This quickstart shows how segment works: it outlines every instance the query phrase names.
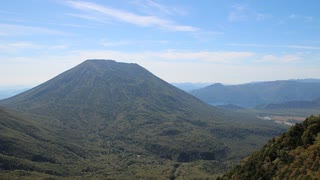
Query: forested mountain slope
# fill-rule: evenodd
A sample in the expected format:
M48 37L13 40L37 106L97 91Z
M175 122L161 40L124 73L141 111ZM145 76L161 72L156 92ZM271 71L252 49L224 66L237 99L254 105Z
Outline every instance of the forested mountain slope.
M222 179L320 179L320 116L311 116L301 123L295 125L287 132L278 137L273 139L259 151L244 159L243 162L221 178Z

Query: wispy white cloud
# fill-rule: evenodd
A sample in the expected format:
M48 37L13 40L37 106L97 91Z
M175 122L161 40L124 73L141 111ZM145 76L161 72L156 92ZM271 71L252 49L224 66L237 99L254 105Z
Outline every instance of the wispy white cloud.
M39 48L39 46L32 43L26 42L15 42L17 43L7 44L7 46L8 46L16 48L21 48L28 49L26 48L30 49L29 48L35 49L33 48Z
M14 24L6 24L0 23L0 34L3 34L8 36L11 35L32 35L37 34L56 35L70 35L70 34L60 31L47 28L31 26L18 25Z
M307 16L295 14L293 14L295 13L291 14L288 16L290 20L291 19L301 19L306 22L311 22L315 19L311 16Z
M251 52L225 52L203 51L190 51L170 50L165 51L154 51L134 53L126 53L118 51L79 51L73 52L84 59L101 58L120 59L126 61L135 60L133 59L139 60L143 60L148 61L152 60L157 61L164 61L183 62L187 61L194 62L200 62L223 63L240 63L248 58L252 58L255 54Z
M229 12L228 19L231 22L237 22L253 20L258 21L263 21L272 18L272 16L271 14L259 12L254 9L250 8L248 5L240 4L236 4L231 7L231 11Z
M67 1L67 4L73 8L80 10L84 13L86 13L82 15L77 17L93 20L100 21L105 21L109 19L116 21L132 24L139 26L146 27L156 27L168 30L175 31L187 31L192 32L200 30L196 27L185 25L180 25L171 20L162 18L155 16L148 16L140 15L130 12L109 7L99 5L94 3L81 1Z
M289 15L290 20L291 19L294 19L298 16L294 14L290 14L292 15Z
M267 81L283 79L294 79L309 78L311 77L315 78L320 77L320 72L317 67L313 66L299 67L287 65L285 66L280 66L276 65L270 66L262 66L258 64L254 65L244 65L240 66L232 64L215 64L207 62L197 63L199 62L186 62L181 65L181 63L175 62L141 62L140 64L147 68L149 70L165 80L172 82L220 82L229 84L233 84L246 83L254 81Z
M135 5L140 9L140 11L144 12L150 15L154 15L156 14L162 16L169 15L167 16L178 15L183 15L187 14L186 11L180 8L171 6L166 6L157 2L153 0L136 0L132 2Z
M308 46L294 45L289 45L288 48L301 49L316 50L320 50L320 46Z
M62 50L70 48L69 47L69 45L64 44L61 44L57 45L53 45L48 47L48 49L53 50Z
M281 56L269 55L265 55L260 58L261 59L256 60L256 62L260 62L275 63L287 63L294 62L298 61L302 59L299 55L285 55Z
M255 54L251 52L222 52L202 51L193 52L187 51L168 51L156 55L164 59L177 60L187 60L204 61L220 63L227 63L234 62L238 61L238 62L242 60L253 56Z
M255 17L256 15L256 18L257 21L262 21L267 19L272 18L272 15L263 13L256 13Z
M246 12L247 10L247 6L238 4L234 5L233 4L231 12L229 14L228 19L230 22L243 21L247 19L248 17L248 16Z
M132 44L132 42L130 41L112 41L103 39L102 41L101 39L101 45L105 46L106 47L122 46Z
M249 43L231 43L227 45L234 46L238 46L243 47L241 46L246 47L279 47L277 46L262 44L255 44L251 43L253 44Z
M8 36L8 34L3 32L0 32L0 36Z
M95 14L96 15L88 14L81 14L71 13L67 13L65 14L73 17L74 17L83 19L91 21L94 21L100 23L108 24L112 24L112 23L111 19L104 16L99 15Z
M299 49L316 50L320 50L320 46L313 46L297 45L277 45L261 44L252 44L248 43L250 44L242 43L230 43L232 44L227 44L231 46L236 46L251 47L266 48L266 47L271 48L282 48Z
M234 12L230 12L228 18L229 21L231 22L242 21L246 19L248 17L243 14L241 14L237 12L233 11Z
M217 37L220 36L221 36L225 33L221 31L196 31L198 32L193 32L192 35L199 41L204 42L208 42L212 41L212 39Z
M0 43L0 52L3 53L11 52L15 52L23 50L32 49L38 49L42 47L42 46L34 44L35 43L27 42L20 42L6 43L2 43L4 42Z
M80 50L78 51L73 51L70 57L75 57L69 59L76 59L80 60L89 59L111 59L118 60L126 62L138 61L139 62L150 62L154 63L161 62L168 62L185 63L189 62L198 63L225 64L240 65L246 65L251 66L260 64L267 65L265 64L273 65L287 63L298 63L305 62L306 58L303 54L296 53L294 54L277 55L275 54L259 54L254 52L240 51L198 51L176 50L157 51L127 52L111 50Z
M65 44L47 45L35 44L37 43L22 41L20 41L16 42L0 42L0 53L3 54L10 54L14 53L16 57L21 55L19 53L23 51L27 51L31 52L34 50L59 50L68 49L69 47L69 46Z
M0 14L21 14L19 13L11 11L1 10L0 10Z
M148 40L138 40L140 41L134 40L117 40L101 39L100 42L101 45L105 47L109 47L126 46L130 45L141 46L145 46L153 44L162 44L160 45L168 44L171 42L167 40L154 40L156 39Z
M68 27L79 28L94 28L92 26L88 25L84 25L69 23L48 23L49 25L62 26ZM76 14L73 15L78 16ZM68 14L71 15L72 17L72 14Z

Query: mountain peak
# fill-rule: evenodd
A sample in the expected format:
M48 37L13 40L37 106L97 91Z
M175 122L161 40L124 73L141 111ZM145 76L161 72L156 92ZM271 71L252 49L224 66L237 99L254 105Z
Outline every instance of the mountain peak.
M104 59L88 59L86 60L79 65L91 65L89 64L93 65L91 64L98 65L110 65L121 64L121 62L118 62L114 60Z
M117 61L110 59L88 59L83 62L115 62L116 64Z
M84 61L84 63L87 62L111 62L109 63L113 62L116 63L117 61L109 59L88 59Z
M90 64L101 65L115 65L120 64L133 65L131 64L138 65L135 63L131 63L117 62L116 60L108 59L88 59L86 60L82 63L79 65L86 65Z
M118 73L118 76L122 74L128 76L136 76L138 72L147 71L142 67L135 63L130 63L118 62L114 60L98 59L88 59L72 69L71 70L80 72L81 71L88 73L86 74L92 74L90 75L95 76L99 74L107 74L112 75L110 74Z

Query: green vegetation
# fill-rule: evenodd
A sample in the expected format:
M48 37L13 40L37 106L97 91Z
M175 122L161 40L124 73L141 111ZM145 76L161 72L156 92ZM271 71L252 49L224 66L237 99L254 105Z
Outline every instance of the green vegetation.
M312 116L308 118L303 122L297 124L289 129L289 131L276 138L270 140L268 144L264 146L261 150L254 153L249 157L244 159L240 165L238 165L232 170L219 179L286 179L284 178L293 179L318 179L320 176L320 115L318 116Z
M259 116L289 116L304 117L304 119L312 115L317 114L319 113L320 109L247 109L245 110L240 110L240 112L244 112L256 114Z
M210 106L158 78L138 65L101 60L91 60L83 63L32 89L14 97L1 101L0 104L11 110L1 109L0 114L0 160L1 177L30 177L82 179L168 179L203 178L214 177L230 168L243 157L264 145L267 140L285 131L284 127L269 121L258 120L255 116L245 113L235 113Z

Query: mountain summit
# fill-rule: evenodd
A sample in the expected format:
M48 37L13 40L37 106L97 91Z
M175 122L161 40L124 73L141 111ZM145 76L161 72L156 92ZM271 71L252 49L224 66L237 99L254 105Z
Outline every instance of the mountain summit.
M65 174L57 174L52 165L40 172L62 176L89 176L98 174L102 177L123 178L130 176L138 178L175 177L176 170L189 174L210 174L210 172L196 172L187 170L194 166L208 166L203 160L208 161L212 169L225 169L229 166L225 162L237 160L263 145L266 140L284 131L283 127L272 122L259 120L253 116L245 114L237 114L208 105L185 92L178 89L157 77L137 64L120 63L110 60L87 60L79 65L32 89L6 100L0 101L1 105L9 109L28 115L22 119L35 126L40 123L41 127L37 134L43 142L43 146L48 148L48 152L29 149L28 154L33 154L43 160L50 159L47 163L60 164L64 169ZM60 151L74 155L68 158L56 159L51 155L58 153L50 150L53 145ZM24 153L14 156L22 161L32 161L28 155ZM5 148L0 149L2 154L8 154ZM15 148L19 148L19 143L15 143ZM189 163L180 167L182 162ZM19 141L22 147L24 141ZM110 174L103 174L106 170ZM13 137L12 142L17 141ZM59 153L59 157L64 155Z

